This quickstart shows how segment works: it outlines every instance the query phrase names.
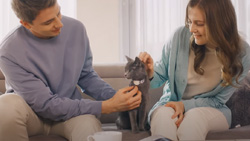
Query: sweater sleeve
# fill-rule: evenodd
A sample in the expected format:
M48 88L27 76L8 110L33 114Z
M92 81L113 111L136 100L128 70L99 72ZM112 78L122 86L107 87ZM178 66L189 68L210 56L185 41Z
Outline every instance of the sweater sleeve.
M94 70L92 66L92 54L90 48L88 48L87 51L85 62L79 79L78 84L86 94L92 97L97 100L106 100L112 97L116 92L110 85L102 80Z
M171 42L168 42L168 43L164 45L162 52L161 59L158 61L154 63L154 76L152 77L155 77L151 80L150 85L151 88L157 88L162 86L169 78L168 74L169 60L169 55L171 51Z

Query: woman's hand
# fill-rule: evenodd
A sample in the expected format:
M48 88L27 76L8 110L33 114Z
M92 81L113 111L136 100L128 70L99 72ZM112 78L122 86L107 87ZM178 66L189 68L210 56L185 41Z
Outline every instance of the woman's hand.
M129 86L131 87L126 87L119 90L117 92L113 97L107 100L102 102L102 113L106 113L118 112L131 110L140 106L141 100L141 92L139 91L137 86Z
M169 107L170 107L174 109L175 111L174 115L172 117L173 120L174 118L178 117L178 120L174 123L178 126L176 127L179 127L184 117L184 113L183 115L184 111L184 106L183 102L180 101L176 102L173 101L169 102L164 106Z
M139 55L140 60L145 63L146 67L146 70L148 74L149 79L150 78L152 78L154 74L154 70L153 61L152 57L146 52L141 52Z

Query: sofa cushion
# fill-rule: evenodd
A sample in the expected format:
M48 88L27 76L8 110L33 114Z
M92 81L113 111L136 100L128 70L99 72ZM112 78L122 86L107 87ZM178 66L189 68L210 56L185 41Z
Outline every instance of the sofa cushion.
M227 141L249 141L250 137L249 130L250 132L250 125L242 127L239 128L236 128L228 130L220 131L211 131L207 134L206 139L206 140L210 140L212 141L212 140L216 141L220 140Z
M231 128L234 128L240 126L250 125L250 73L248 73L247 77L243 80L242 84L234 93L227 103L227 106L231 109L232 115L232 121Z

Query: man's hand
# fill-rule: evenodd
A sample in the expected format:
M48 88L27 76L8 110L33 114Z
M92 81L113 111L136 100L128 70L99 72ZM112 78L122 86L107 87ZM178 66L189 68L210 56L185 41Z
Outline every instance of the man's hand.
M147 74L148 72L148 77L151 78L153 77L154 73L154 69L153 60L151 56L146 52L141 52L139 55L140 60L145 63Z
M102 102L102 113L106 113L106 114L114 112L126 111L131 110L140 106L141 100L141 92L139 91L137 86L131 86L119 90L113 97L107 100Z
M176 102L170 101L172 102L169 102L164 106L168 107L172 107L175 111L174 115L172 117L173 120L174 118L178 117L178 120L174 123L178 126L176 127L179 127L184 117L183 112L184 114L184 104L180 101Z

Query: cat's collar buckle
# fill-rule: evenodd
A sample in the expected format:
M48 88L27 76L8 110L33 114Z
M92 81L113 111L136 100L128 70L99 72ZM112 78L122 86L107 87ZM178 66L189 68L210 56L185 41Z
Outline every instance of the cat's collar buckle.
M145 79L141 79L143 80L133 80L134 85L138 86L139 85L145 82Z

